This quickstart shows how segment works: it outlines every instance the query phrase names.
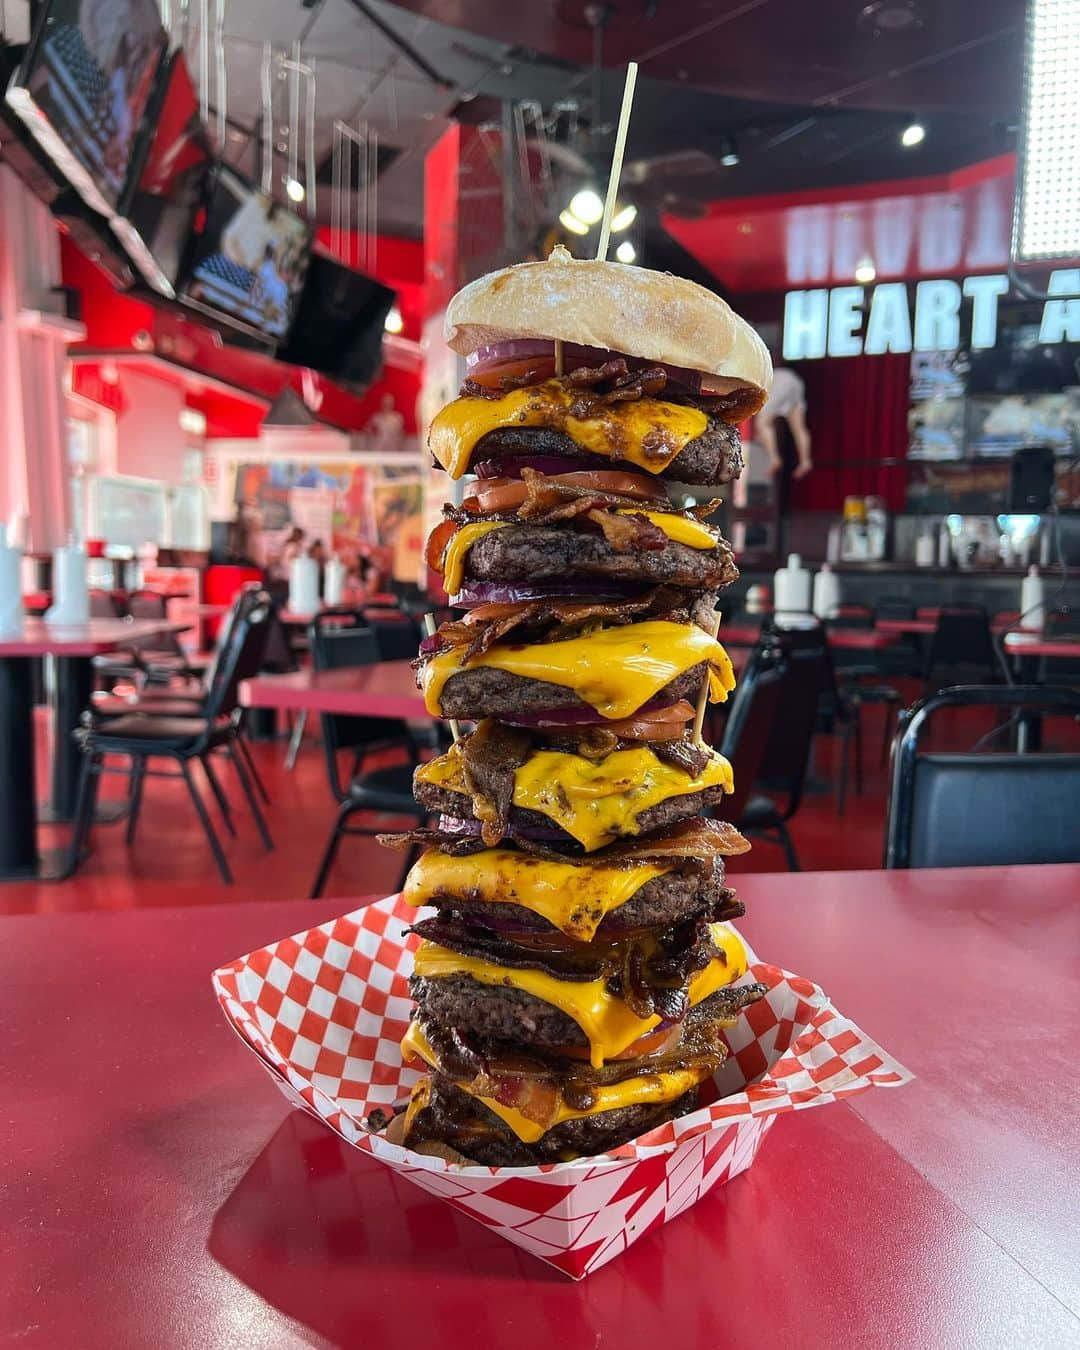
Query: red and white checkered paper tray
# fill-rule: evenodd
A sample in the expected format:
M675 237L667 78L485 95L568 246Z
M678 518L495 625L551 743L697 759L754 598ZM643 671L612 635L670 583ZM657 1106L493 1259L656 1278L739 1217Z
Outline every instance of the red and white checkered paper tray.
M214 972L213 985L228 1020L264 1063L290 1101L322 1119L343 1138L464 1213L577 1279L615 1257L639 1237L680 1214L709 1190L748 1169L777 1114L823 1104L878 1086L898 1086L910 1080L909 1073L833 1007L824 993L809 981L751 958L747 978L768 984L768 995L748 1009L728 1034L731 1056L717 1073L711 1103L604 1156L527 1168L461 1167L396 1146L364 1125L370 1111L403 1100L420 1074L403 1064L399 1043L407 1028L412 1005L407 989L415 940L403 932L417 913L395 896L249 954Z

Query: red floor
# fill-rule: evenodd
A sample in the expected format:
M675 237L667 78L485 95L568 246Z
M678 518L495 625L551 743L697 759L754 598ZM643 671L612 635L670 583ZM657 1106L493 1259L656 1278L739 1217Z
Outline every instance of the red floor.
M234 780L229 786L240 836L233 841L222 835L236 881L232 888L222 885L182 784L148 780L138 836L131 849L125 845L123 824L95 827L92 853L73 880L62 883L9 883L0 885L0 913L25 913L179 905L201 905L224 901L295 899L307 895L335 810L327 784L321 748L314 738L307 739L292 774L284 771L284 742L263 742L254 747L262 775L273 800L266 814L277 848L270 854L263 850ZM838 817L832 792L808 794L790 828L805 870L846 870L881 866L886 773L879 763L882 711L872 707L865 710L865 795L850 795L846 815ZM345 898L394 889L400 856L363 839L346 839L326 894ZM783 856L776 846L762 842L748 855L732 860L730 874L784 870ZM835 747L831 737L818 737L813 768L822 779L831 776ZM964 749L986 728L966 722L948 735L949 744ZM40 722L39 782L47 781L47 723ZM67 839L67 828L43 828L42 845L60 847ZM102 795L121 795L126 780L108 778ZM396 822L387 819L383 828L395 828Z

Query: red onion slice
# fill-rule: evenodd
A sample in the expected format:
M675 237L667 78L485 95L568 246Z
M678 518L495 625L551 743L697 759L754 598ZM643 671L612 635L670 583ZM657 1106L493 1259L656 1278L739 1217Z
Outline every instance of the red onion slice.
M508 584L493 582L478 582L465 586L449 600L452 606L465 609L491 603L524 603L544 599L579 596L616 602L634 599L644 593L644 586L622 586L612 582L582 580L561 582L552 580L530 584Z

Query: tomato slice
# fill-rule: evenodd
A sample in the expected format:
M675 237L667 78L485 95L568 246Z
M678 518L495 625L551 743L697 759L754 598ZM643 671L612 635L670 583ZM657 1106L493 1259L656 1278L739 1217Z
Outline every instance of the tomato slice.
M694 716L694 707L686 700L681 700L669 707L636 714L633 718L616 722L604 723L604 728L625 739L648 741L658 741L674 739L681 735L686 722Z
M540 383L552 378L555 373L554 355L512 360L479 370L469 371L466 376L475 383L486 388L501 389L503 380L530 376L529 384Z
M441 574L443 566L443 560L446 548L451 538L458 528L457 522L447 520L440 523L432 532L427 542L425 553L426 562L431 569Z
M586 491L594 491L599 495L609 494L641 501L669 503L662 488L646 476L622 471L596 470L552 475L547 481L553 486L562 485ZM515 510L527 499L526 484L519 479L501 477L478 481L473 495L463 504L466 509L482 512L499 512ZM558 493L552 492L552 502L558 499ZM540 489L542 495L545 484Z

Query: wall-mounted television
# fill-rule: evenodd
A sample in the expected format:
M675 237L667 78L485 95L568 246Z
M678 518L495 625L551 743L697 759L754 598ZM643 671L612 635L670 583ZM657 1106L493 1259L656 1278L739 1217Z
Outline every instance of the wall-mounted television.
M199 113L199 101L183 51L177 50L166 63L133 155L131 171L112 223L115 231L146 281L163 295L172 298L212 163L210 142Z
M30 45L5 97L8 103L90 207L111 218L125 186L138 132L143 122L168 43L154 0L46 0Z
M305 279L311 253L312 229L300 216L272 200L228 167L220 163L208 180L205 207L200 212L184 266L179 292L182 301L209 317L228 324L272 344L282 342L288 334Z
M314 252L289 339L277 352L279 359L324 373L342 384L367 386L377 376L381 363L385 319L396 298L395 291L319 252Z

